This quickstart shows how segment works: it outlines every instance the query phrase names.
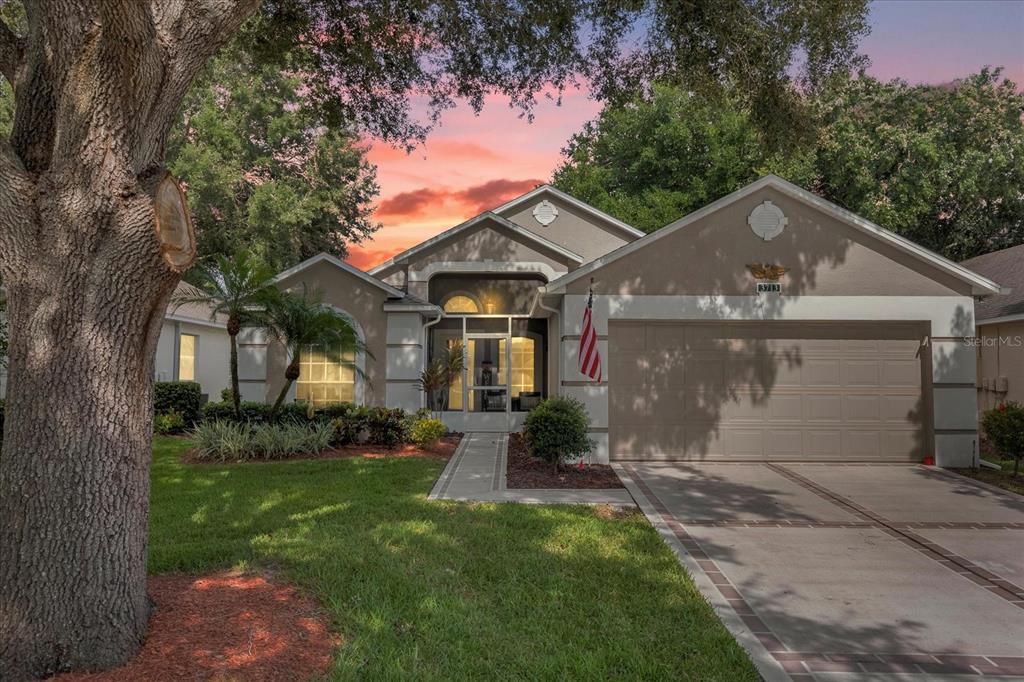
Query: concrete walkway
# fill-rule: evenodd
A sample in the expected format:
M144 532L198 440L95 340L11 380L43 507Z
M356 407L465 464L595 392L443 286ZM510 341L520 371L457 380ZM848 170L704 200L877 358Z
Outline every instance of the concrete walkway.
M605 504L624 507L636 506L631 494L625 489L508 489L506 483L508 433L467 433L431 491L428 498L465 501L508 502L535 504Z

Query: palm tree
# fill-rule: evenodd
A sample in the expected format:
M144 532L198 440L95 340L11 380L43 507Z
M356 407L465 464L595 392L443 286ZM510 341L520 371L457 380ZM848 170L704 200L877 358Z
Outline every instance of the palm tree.
M274 282L275 273L272 268L247 252L239 251L232 257L218 256L213 264L199 264L188 274L189 285L182 287L172 299L172 304L176 308L186 304L201 304L209 307L211 320L220 315L227 315L227 329L230 339L230 361L231 395L236 418L241 418L238 367L237 337L243 325L263 326L266 320L267 309L281 295Z
M427 364L416 381L416 386L426 394L428 408L435 413L443 411L447 408L449 390L453 382L462 374L464 367L464 355L462 343L458 342L445 349L436 357Z
M304 287L301 294L283 293L268 309L268 333L284 345L290 356L290 361L285 371L286 382L276 400L271 411L271 420L277 415L291 386L300 376L300 365L302 356L311 345L322 349L329 361L340 362L344 355L367 351L351 321L344 315L325 305L318 290L309 291ZM361 374L358 367L354 370Z

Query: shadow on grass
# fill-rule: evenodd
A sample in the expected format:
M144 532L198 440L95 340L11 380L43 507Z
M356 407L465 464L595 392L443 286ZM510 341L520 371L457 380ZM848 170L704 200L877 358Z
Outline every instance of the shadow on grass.
M334 674L337 678L415 677L425 679L611 677L720 680L758 679L750 663L640 513L608 520L589 508L430 502L425 499L444 463L422 459L302 461L249 466L189 467L177 461L183 445L158 441L153 470L150 563L152 572L201 571L236 565L275 566L327 606L345 642L336 655Z

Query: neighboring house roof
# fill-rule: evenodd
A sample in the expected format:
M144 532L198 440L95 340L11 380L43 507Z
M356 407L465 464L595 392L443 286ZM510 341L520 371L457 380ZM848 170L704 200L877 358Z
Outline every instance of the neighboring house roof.
M550 194L565 202L589 216L598 218L618 228L634 238L642 238L646 233L548 184L544 184L518 197L511 200L491 211L500 214L510 211L542 194Z
M977 295L999 294L1001 288L998 284L907 239L881 227L853 213L775 175L768 175L695 211L638 240L623 246L549 283L545 288L546 293L560 293L567 284L586 276L598 269L683 228L727 205L766 187L770 187L810 205L840 221L971 285L973 293Z
M541 246L579 264L583 262L583 257L549 240L526 229L491 211L487 211L476 216L400 253L369 271L371 275L384 271L398 263L405 260L422 251L449 239L478 225L482 222L489 220L494 222L525 240Z
M227 316L222 314L211 315L212 307L206 304L189 302L179 305L174 304L174 297L181 296L193 296L199 294L199 289L183 281L177 284L177 286L165 314L165 319L173 321L207 325L221 328L226 327Z
M273 281L278 282L306 269L321 262L326 262L351 274L384 291L393 298L406 298L406 293L343 261L332 255L323 252L279 273Z
M975 257L962 262L963 266L998 283L1004 287L1009 289L1008 293L989 297L975 304L975 317L979 323L1000 320L1010 317L1024 318L1024 244L1013 247Z

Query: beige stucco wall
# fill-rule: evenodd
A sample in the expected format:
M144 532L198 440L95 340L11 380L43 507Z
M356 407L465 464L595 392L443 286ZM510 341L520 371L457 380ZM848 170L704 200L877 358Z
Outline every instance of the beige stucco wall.
M414 255L408 264L408 269L414 271L421 270L432 263L443 262L490 261L501 262L542 262L559 271L566 271L572 262L564 256L534 243L526 243L523 237L492 221L482 221L481 223L434 247L426 249Z
M321 261L279 282L281 289L301 292L303 284L311 290L316 289L324 294L324 302L343 311L355 319L363 330L368 351L365 361L364 403L372 405L383 405L385 400L385 370L387 358L387 318L383 308L387 295L385 291L350 273L344 271L326 261ZM285 383L284 374L287 363L287 354L281 344L271 341L267 351L267 400L273 402Z
M544 194L503 214L504 217L522 227L580 255L588 262L617 248L635 239L606 221L587 215L551 194ZM553 222L546 226L541 225L532 215L534 207L543 200L547 200L557 208L558 216Z
M1002 401L1015 401L1024 404L1024 319L1009 322L979 326L977 331L978 387L978 409L983 411L994 408ZM1001 383L1004 378L1008 392L1000 392Z
M545 283L542 279L532 277L516 279L489 275L445 275L439 274L430 279L429 286L429 301L441 306L451 296L462 294L475 299L481 306L480 312L487 313L486 303L494 303L494 314L527 314L536 296L537 288Z
M613 295L664 295L687 294L744 295L753 294L754 280L746 266L753 262L777 264L791 269L781 280L783 295L912 296L970 295L969 285L774 189L767 187L724 207L595 271L595 291ZM769 242L753 234L746 220L754 207L769 199L790 219L784 232ZM569 284L568 293L585 293L589 283L586 277Z
M197 336L196 354L195 381L200 384L202 393L207 395L211 401L219 401L221 391L230 386L230 340L225 329L183 321L165 320L162 325L155 358L154 371L154 378L159 381L173 381L178 379L176 369L177 337L181 334L190 334Z

